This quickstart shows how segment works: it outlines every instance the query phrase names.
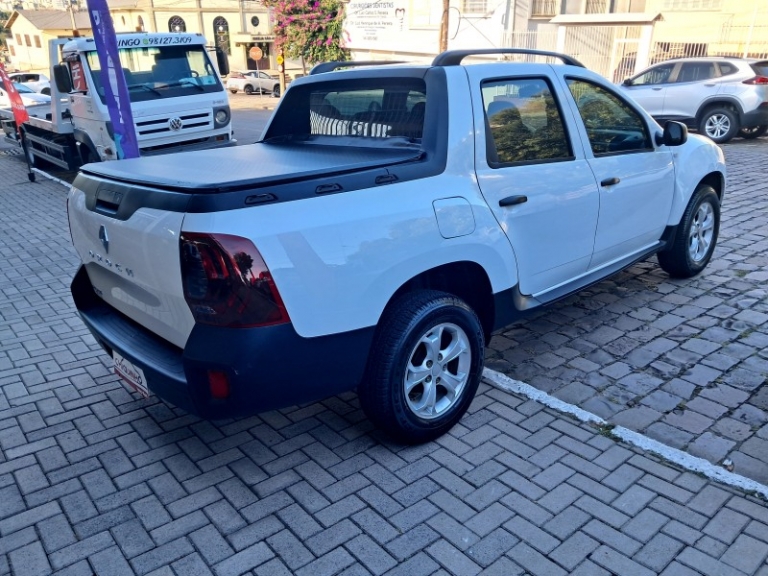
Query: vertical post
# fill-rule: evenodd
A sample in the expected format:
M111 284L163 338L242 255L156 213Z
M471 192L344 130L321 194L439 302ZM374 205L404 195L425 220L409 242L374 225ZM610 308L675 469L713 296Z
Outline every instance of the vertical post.
M635 67L630 74L634 75L638 71L644 70L649 64L651 49L653 26L652 24L650 25L641 26L641 32L635 62Z
M281 97L285 90L286 83L285 80L284 52L281 46L277 58L279 78L280 90Z
M560 53L566 53L565 47L566 41L566 26L562 25L558 25L557 32L556 51Z
M757 18L758 0L755 0L752 18L749 28L744 50L743 58L747 58L749 53L755 22L756 18Z
M445 52L448 48L448 28L449 22L450 0L442 0L443 8L440 27L439 48L439 52Z

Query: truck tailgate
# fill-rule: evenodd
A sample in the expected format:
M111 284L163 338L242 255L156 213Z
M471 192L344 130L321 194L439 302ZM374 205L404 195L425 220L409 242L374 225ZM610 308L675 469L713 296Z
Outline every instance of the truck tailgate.
M86 196L82 191L73 188L68 201L69 220L74 246L83 262L94 290L105 302L176 346L183 347L194 325L194 319L184 299L181 281L179 237L184 213L146 208L137 209L127 220L121 220L87 209Z

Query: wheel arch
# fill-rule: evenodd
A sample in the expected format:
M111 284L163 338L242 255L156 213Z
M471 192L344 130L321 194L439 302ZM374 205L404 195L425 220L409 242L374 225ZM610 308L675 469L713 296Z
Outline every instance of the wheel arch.
M722 172L713 171L706 175L701 179L696 188L704 184L711 186L716 191L719 201L722 202L725 186L725 178Z
M696 114L696 126L700 123L705 113L712 108L721 107L731 108L738 116L740 123L744 113L740 102L735 97L721 96L713 96L712 98L703 102L700 106Z
M452 294L462 299L474 310L480 320L487 342L494 327L495 309L492 287L490 279L485 269L478 262L468 261L459 261L444 264L420 273L402 284L392 295L384 309L382 315L386 314L391 305L405 294L418 290L437 290Z

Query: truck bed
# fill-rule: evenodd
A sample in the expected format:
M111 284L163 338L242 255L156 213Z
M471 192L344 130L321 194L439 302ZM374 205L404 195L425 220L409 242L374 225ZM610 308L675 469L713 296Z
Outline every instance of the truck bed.
M339 176L365 170L410 163L423 157L424 151L418 146L385 144L379 147L330 145L307 142L273 143L259 142L254 144L229 148L89 164L81 169L83 175L118 181L123 184L133 184L172 191L199 194L212 194L299 182L322 177Z

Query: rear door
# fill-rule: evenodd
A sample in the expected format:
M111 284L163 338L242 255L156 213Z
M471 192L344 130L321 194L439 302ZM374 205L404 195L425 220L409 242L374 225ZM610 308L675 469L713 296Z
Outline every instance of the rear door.
M508 63L497 67L465 67L473 89L476 127L476 172L482 193L512 245L517 258L520 291L528 296L540 294L585 272L591 257L599 205L597 185L585 157L571 114L564 114L552 84L552 66L532 65L515 67L526 71L524 75L510 76Z
M589 268L594 269L641 253L655 246L663 234L672 206L675 177L672 153L668 148L654 144L654 133L659 127L652 129L645 117L628 102L593 75L581 75L570 70L561 74L572 96L569 101L579 120L579 129L588 144L587 161L599 184L600 208L594 244L594 252Z
M722 85L718 70L714 62L699 61L701 62L685 62L681 63L674 82L670 83L667 88L664 106L664 117L669 118L694 118L702 103L718 94Z

